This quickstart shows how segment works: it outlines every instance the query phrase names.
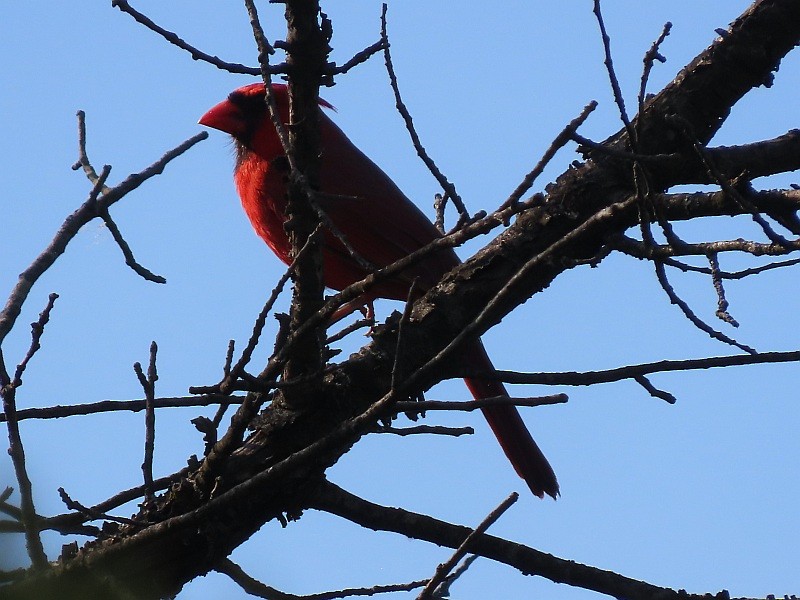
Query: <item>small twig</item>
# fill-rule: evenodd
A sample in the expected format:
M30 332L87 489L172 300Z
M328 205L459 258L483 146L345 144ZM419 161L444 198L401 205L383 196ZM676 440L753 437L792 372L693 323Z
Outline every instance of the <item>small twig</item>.
M233 356L235 349L235 341L230 338L228 345L225 362L223 369L223 381L230 379ZM232 402L222 402L218 408L211 422L215 432L215 442L216 440L216 433L227 410L230 406Z
M16 412L17 421L32 419L53 419L74 416L82 416L106 412L127 411L138 412L145 409L147 400L108 400L92 403L73 405L58 405L50 407L22 409ZM225 404L240 404L243 400L244 396L231 396L219 394L208 394L197 396L153 398L153 408L198 407ZM0 423L7 421L5 416L0 414Z
M259 72L265 84L265 101L271 121L281 142L282 147L289 163L290 168L293 173L298 172L290 147L289 136L278 111L271 83L272 70L268 57L276 52L269 42L260 23L257 10L253 0L244 0L256 44L259 52L258 57L260 68Z
M729 304L726 298L721 276L717 254L713 253L708 255L712 280L717 295L718 303L716 314L718 318L734 327L739 327L739 323L728 313Z
M297 596L282 592L257 580L249 575L237 564L228 558L225 558L215 565L214 570L218 572L226 575L240 587L246 594L268 600L297 600Z
M340 66L335 66L329 70L329 75L339 75L347 72L356 66L365 62L374 55L384 49L386 45L385 39L381 39L355 54L352 58Z
M372 432L382 434L394 434L402 437L421 434L430 435L442 435L455 437L459 437L463 435L473 435L475 430L471 427L453 427L429 425L421 425L406 427L400 427L377 425Z
M279 296L295 269L297 262L302 259L312 246L312 241L321 234L322 224L319 224L312 234L308 237L305 243L279 280L261 310L255 321L252 333L240 358L229 372L220 386L220 390L224 393L234 384L237 378L242 376L244 370L251 358L266 324L266 320Z
M415 581L403 584L380 585L369 588L350 588L328 592L304 595L297 595L285 593L263 583L251 577L237 564L227 558L216 565L215 570L228 576L248 594L269 600L330 600L358 596L372 596L384 593L403 591L410 591L425 585L426 580Z
M87 509L94 513L105 514L109 511L143 496L147 491L144 484L118 493L110 498ZM40 530L50 529L55 530L61 530L77 523L85 522L85 518L74 513L69 513L39 520ZM186 476L198 467L195 460L187 467L171 475L154 480L152 488L157 491L165 489Z
M472 555L467 556L461 564L449 575L445 579L437 588L435 594L436 594L435 598L445 600L450 599L450 588L471 566L479 557L476 553Z
M0 396L2 396L3 414L7 423L9 443L8 452L12 460L20 492L20 510L19 519L24 527L27 551L34 568L44 568L48 563L41 540L37 524L38 518L33 499L32 486L25 462L25 454L16 414L16 391L22 384L22 376L28 364L39 348L44 329L58 295L50 294L46 307L40 314L38 320L32 324L32 340L28 351L16 369L13 380L10 379L0 352ZM3 504L11 492L9 487L3 493Z
M223 367L223 374L226 378L230 375L233 358L233 356L235 349L235 339L230 339L227 347L225 363Z
M620 381L654 373L697 370L738 366L792 362L800 362L800 351L790 351L788 352L767 352L755 354L709 357L699 359L667 360L625 366L604 370L581 372L548 372L528 373L504 370L485 372L460 373L461 376L477 377L496 380L511 384L518 384L585 386Z
M162 284L166 284L166 279L162 276L155 274L136 261L129 245L123 237L118 227L111 217L108 210L102 210L99 216L104 222L110 233L122 252L126 263L132 270L146 280Z
M338 332L330 336L326 339L325 343L329 345L339 341L351 333L366 327L372 327L375 323L374 317L372 318L358 319Z
M612 58L610 44L610 38L607 33L601 11L600 0L594 0L594 6L593 11L596 17L601 34L605 58L604 63L607 70L615 101L620 113L620 117L628 134L629 140L631 145L635 150L636 138L635 132L627 113L624 100L618 80L615 71Z
M689 321L702 331L706 333L711 337L729 345L735 346L751 354L759 353L753 348L741 343L717 330L716 330L706 323L695 314L684 300L679 297L669 282L666 275L663 262L657 260L653 260L658 281L662 288L669 297L671 304L677 305Z
M236 74L259 75L260 69L239 64L226 62L215 56L208 55L187 43L176 34L159 26L143 14L132 8L126 0L112 0L112 6L132 16L136 21L160 35L170 43L190 53L192 59L204 61L228 72ZM284 72L280 65L272 68L274 73Z
M139 522L123 517L117 517L106 514L85 506L71 498L64 489L63 487L59 487L58 492L61 499L69 510L76 511L87 517L87 521L102 520L115 522L134 526L138 528L146 526L146 523Z
M396 343L394 361L391 372L391 376L390 391L394 391L396 387L396 383L401 374L398 373L402 348L403 334L404 325L410 318L411 309L413 305L412 301L416 292L417 284L416 277L410 284L402 316L398 324L398 333Z
M76 114L78 122L78 132L79 158L72 166L73 171L82 168L92 184L96 183L99 177L89 159L86 148L86 142L87 138L86 133L85 112L79 109ZM105 186L102 190L104 194L110 189Z
M22 376L29 362L35 354L41 347L41 338L44 332L45 325L49 322L50 314L54 306L55 301L59 296L55 293L51 293L48 298L48 302L43 311L39 315L39 319L35 322L31 323L32 337L30 346L25 356L16 369L13 380L10 385L18 389L22 384Z
M157 344L153 341L150 347L150 358L146 377L139 362L134 363L134 369L145 394L145 451L142 466L145 490L145 500L151 500L154 494L153 485L153 458L155 443L155 409L154 405L155 393L155 383L158 378L156 366Z
M2 388L3 407L7 422L9 445L8 451L14 467L20 493L20 518L25 530L26 547L34 569L43 568L48 564L37 526L37 516L33 500L32 485L27 473L24 449L15 415L15 388L5 384Z
M386 14L388 9L387 4L383 2L381 18L381 39L383 43L384 56L391 87L394 93L397 108L409 133L414 147L418 155L453 203L460 215L464 215L468 218L469 214L461 198L458 194L453 183L448 180L425 150L414 127L412 118L401 97L390 53L390 44L388 39Z
M741 270L743 271L730 272L719 270L715 275L723 280L738 280L750 276L759 274L770 270L792 266L800 263L800 259L791 259L793 260L780 261L757 267ZM701 267L689 264L685 262L669 258L662 258L665 265L675 268L685 273L690 272L711 275L713 270L707 267ZM622 250L624 254L632 255L628 252Z
M368 273L377 270L378 267L367 260L355 249L341 230L318 203L317 198L321 196L330 196L325 194L321 194L307 186L305 180L302 181L310 204L316 215L320 224L322 224L335 237L336 237L357 264Z
M427 400L413 402L405 401L397 402L393 409L398 413L421 413L431 410L464 411L480 410L488 406L508 405L513 406L532 407L565 403L569 400L567 394L555 394L546 396L523 398L514 398L507 396L497 396L462 402Z
M666 22L660 35L645 54L643 60L643 69L638 98L639 114L643 113L646 96L646 90L649 76L655 61L658 61L662 63L666 63L666 58L660 54L659 49L664 40L670 33L672 26L672 22Z
M713 328L698 317L687 303L675 291L668 279L663 261L650 255L646 258L652 261L659 284L670 300L671 304L678 306L685 316L693 325L713 338L725 343L739 348L751 354L757 354L756 349L743 344ZM646 208L645 204L642 200L641 190L638 190L637 197L640 201L638 205L640 209L640 230L643 238L643 242L649 254L655 243L650 227L649 220L645 214ZM685 245L682 241L678 241L677 248ZM665 229L665 234L670 230Z
M17 507L10 504L7 501L10 496L13 492L13 488L9 486L6 487L0 500L0 512L1 512L11 517L15 522L20 523L22 518L21 510Z
M519 493L513 492L502 502L471 532L456 550L448 561L439 565L434 575L429 581L421 593L417 596L417 600L431 600L437 587L469 551L471 545L476 538L484 534L492 524L498 520L519 498Z
M582 125L597 106L597 101L591 101L585 106L580 115L571 121L562 130L555 138L533 170L528 173L517 187L510 195L508 199L501 205L500 210L510 207L516 206L522 197L532 186L535 180L544 170L547 165L559 150L571 140L576 134L577 129Z
M667 392L657 388L643 375L637 375L632 378L653 396L663 400L670 404L675 404L676 400L675 396Z
M439 193L435 193L434 202L435 219L434 224L440 234L444 235L446 231L445 226L445 211L448 197Z
M770 243L762 243L741 239L689 244L685 243L678 247L667 245L647 244L623 235L615 235L607 239L608 244L614 249L637 258L650 260L656 258L666 263L669 256L702 256L706 257L710 254L736 251L758 256L781 256L800 249L800 240L790 242L788 246ZM800 262L800 259L794 259L732 273L721 272L721 277L728 279L738 279L763 272L770 269L791 266ZM694 267L688 265L668 263L672 266L676 266L682 270L690 270L706 274L711 274L709 268Z
M24 449L16 415L16 391L22 382L21 378L28 362L40 347L40 340L57 295L51 293L45 310L40 313L39 320L32 324L32 340L31 345L25 357L17 367L13 381L9 377L0 351L0 394L2 398L3 410L7 424L9 444L8 451L12 461L20 491L20 512L19 519L24 527L27 552L35 569L44 568L48 563L37 525L38 518L33 499L32 484L27 472Z

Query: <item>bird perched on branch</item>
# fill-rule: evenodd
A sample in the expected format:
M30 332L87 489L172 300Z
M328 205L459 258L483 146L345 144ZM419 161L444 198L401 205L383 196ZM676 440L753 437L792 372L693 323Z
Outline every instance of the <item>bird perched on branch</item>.
M438 230L381 169L356 147L320 108L318 116L320 135L319 193L315 195L318 203L339 233L362 260L356 259L338 236L326 230L322 251L324 284L329 288L340 290L368 275L367 265L384 267L425 246L440 236ZM267 109L264 83L256 83L239 88L201 117L200 124L229 133L236 143L235 183L245 211L255 231L285 264L291 262L291 245L284 227L286 217L288 165L285 152ZM482 408L483 414L512 465L536 496L543 497L545 493L555 498L559 493L558 482L550 465L532 438L516 408L510 404ZM377 297L406 301L413 281L420 296L439 282L442 276L461 263L451 248L436 251L397 274L379 282L359 300L363 305ZM493 366L478 338L463 350L462 359L471 370L492 372ZM474 398L479 399L508 395L502 382L470 378L464 380ZM289 102L287 86L273 83L272 88L280 118L289 124ZM326 101L319 100L320 107L333 108Z

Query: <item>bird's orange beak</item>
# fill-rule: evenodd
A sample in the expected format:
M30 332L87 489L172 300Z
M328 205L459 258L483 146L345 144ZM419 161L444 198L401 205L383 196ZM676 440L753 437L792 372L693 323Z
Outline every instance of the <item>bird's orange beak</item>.
M246 123L241 110L228 100L224 100L207 111L198 121L198 124L219 130L235 136L244 134L246 130Z

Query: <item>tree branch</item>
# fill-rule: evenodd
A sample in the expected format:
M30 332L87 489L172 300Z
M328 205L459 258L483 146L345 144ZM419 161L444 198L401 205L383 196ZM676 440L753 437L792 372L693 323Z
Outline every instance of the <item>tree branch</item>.
M474 539L470 551L481 556L512 566L524 574L542 576L552 581L582 588L626 600L710 600L708 595L692 594L660 587L611 572L549 555L524 545L486 534L482 534ZM362 499L327 481L311 501L311 508L333 514L370 529L395 532L412 538L456 549L471 532L469 528L452 524L424 515L401 509L385 507ZM712 596L718 600L729 600L728 593L724 591Z

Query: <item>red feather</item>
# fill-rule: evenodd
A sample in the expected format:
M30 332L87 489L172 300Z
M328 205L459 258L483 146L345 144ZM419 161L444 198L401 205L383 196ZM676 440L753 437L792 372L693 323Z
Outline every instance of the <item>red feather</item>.
M320 109L321 158L319 178L321 207L359 255L373 266L382 267L401 259L440 236L437 229L380 168L356 147L324 112ZM279 139L266 111L264 84L256 83L236 90L225 100L208 111L200 120L201 124L232 134L237 144L237 162L234 178L244 209L256 232L283 262L289 264L291 247L283 226L285 220L287 163ZM484 409L483 413L510 462L535 495L542 497L546 493L555 498L560 490L552 468L532 438L514 406L497 406ZM376 285L364 302L379 297L406 301L411 283L415 278L421 294L429 289L460 262L452 249L441 249L397 275ZM323 275L326 286L338 291L368 275L333 234L327 231L323 249ZM502 383L488 380L465 379L466 383L475 399L508 395ZM464 359L472 369L489 371L494 368L479 340L465 350ZM288 94L286 86L274 83L273 90L282 120L288 123ZM332 108L327 102L321 100L320 105Z

